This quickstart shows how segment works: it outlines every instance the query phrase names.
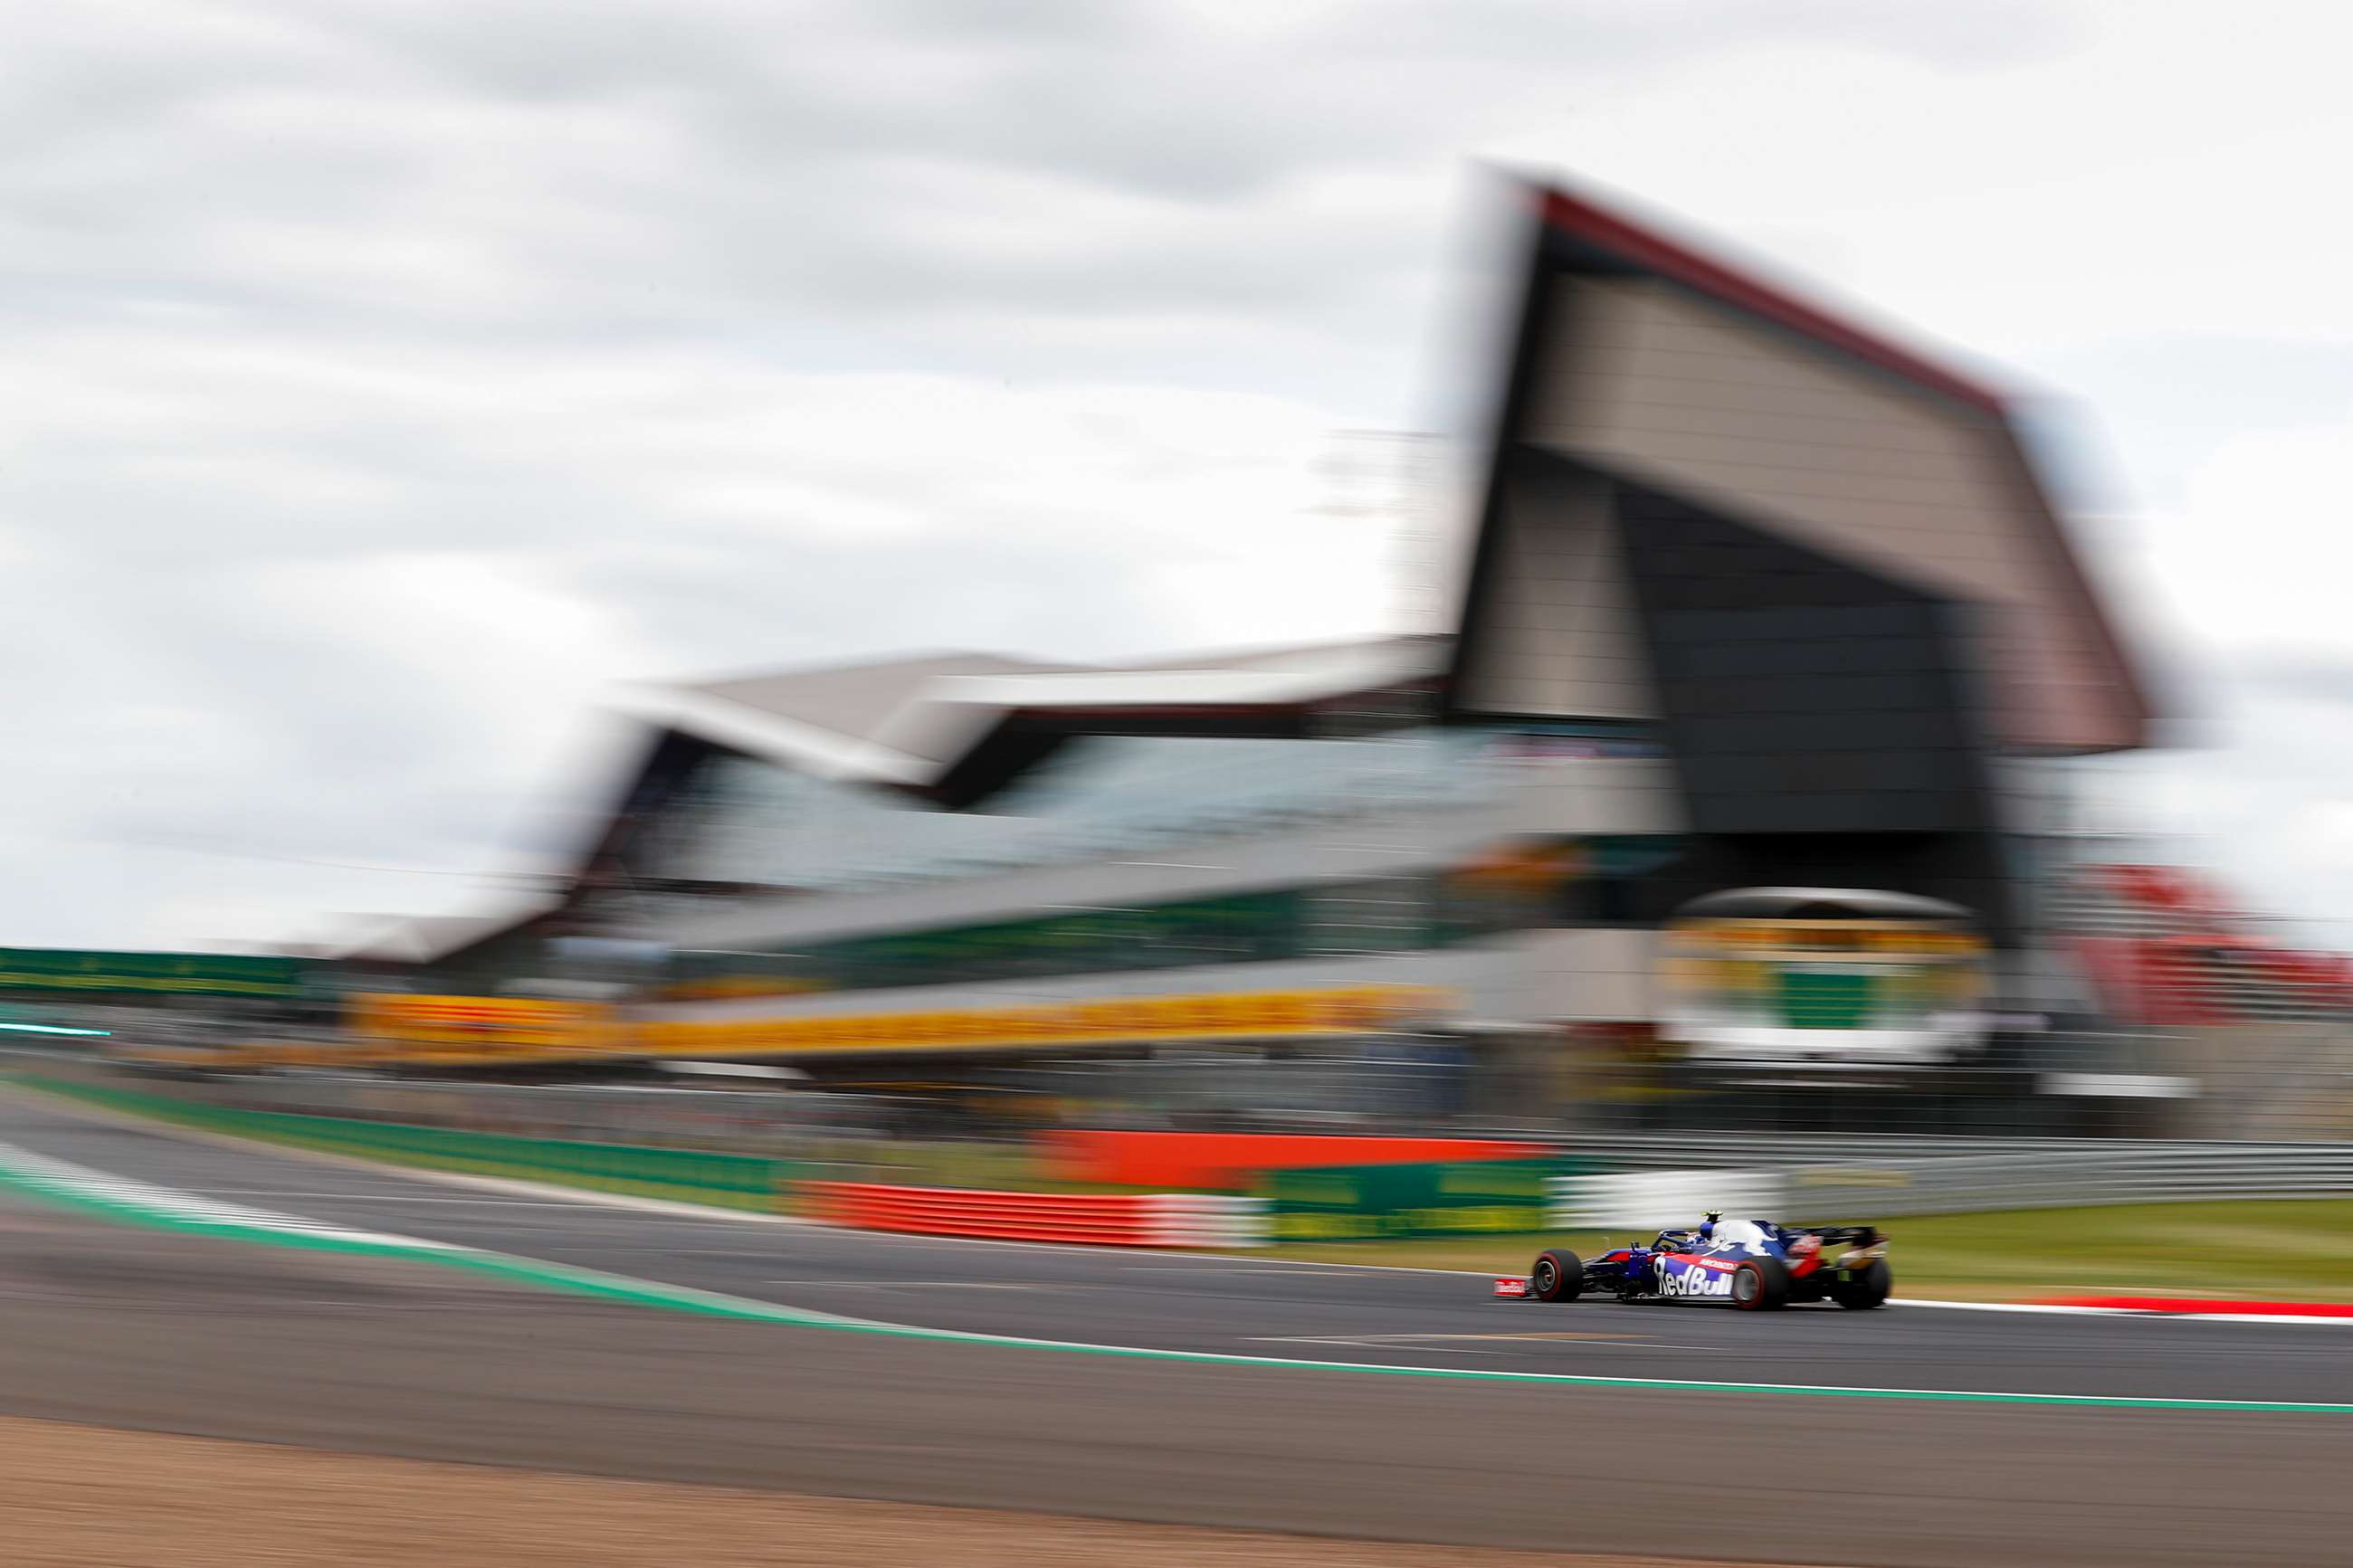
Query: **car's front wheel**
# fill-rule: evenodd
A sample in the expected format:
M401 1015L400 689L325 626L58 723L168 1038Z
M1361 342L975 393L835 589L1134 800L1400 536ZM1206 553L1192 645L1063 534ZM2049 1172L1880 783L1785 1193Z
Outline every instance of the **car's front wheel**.
M1582 1265L1573 1253L1548 1250L1539 1254L1530 1271L1530 1293L1537 1300L1551 1302L1574 1300L1582 1290L1583 1278Z

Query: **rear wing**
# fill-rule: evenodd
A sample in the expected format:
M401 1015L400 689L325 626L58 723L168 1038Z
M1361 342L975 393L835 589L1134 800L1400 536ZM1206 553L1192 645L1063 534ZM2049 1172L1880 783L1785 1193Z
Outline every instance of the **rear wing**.
M1810 1235L1819 1237L1823 1245L1847 1245L1860 1247L1869 1247L1882 1244L1888 1238L1872 1225L1843 1226L1814 1226L1794 1225L1783 1226L1785 1230L1797 1235Z

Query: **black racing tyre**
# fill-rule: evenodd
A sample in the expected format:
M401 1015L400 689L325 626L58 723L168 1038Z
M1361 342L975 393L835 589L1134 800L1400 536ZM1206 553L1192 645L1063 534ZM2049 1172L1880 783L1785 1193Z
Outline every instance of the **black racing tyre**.
M1845 1278L1834 1279L1830 1285L1830 1295L1841 1308L1852 1310L1870 1310L1884 1305L1892 1291L1892 1273L1884 1259L1874 1259L1863 1268Z
M1778 1310L1788 1301L1790 1282L1786 1266L1776 1258L1756 1258L1743 1260L1734 1270L1730 1294L1734 1307L1746 1310Z
M1539 1254L1530 1270L1530 1294L1537 1300L1551 1302L1573 1301L1581 1292L1583 1281L1582 1266L1575 1254L1564 1251L1547 1250Z

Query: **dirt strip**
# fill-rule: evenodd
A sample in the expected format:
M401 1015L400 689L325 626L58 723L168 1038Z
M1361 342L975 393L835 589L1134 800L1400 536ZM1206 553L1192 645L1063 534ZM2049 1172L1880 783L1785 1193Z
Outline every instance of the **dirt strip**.
M6 1563L26 1568L249 1568L267 1563L363 1563L385 1568L744 1568L926 1560L978 1568L1100 1563L1133 1568L1447 1568L1475 1563L1586 1568L1671 1568L1670 1560L1410 1546L840 1500L364 1457L0 1416L0 1510Z

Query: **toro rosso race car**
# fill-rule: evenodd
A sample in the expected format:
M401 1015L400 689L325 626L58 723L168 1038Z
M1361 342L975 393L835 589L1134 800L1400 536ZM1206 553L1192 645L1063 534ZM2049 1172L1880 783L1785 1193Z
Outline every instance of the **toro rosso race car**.
M1586 1262L1564 1249L1540 1252L1526 1277L1496 1278L1493 1293L1500 1298L1566 1302L1588 1293L1611 1295L1620 1301L1682 1300L1719 1302L1749 1311L1828 1300L1852 1310L1880 1307L1889 1297L1893 1279L1884 1257L1887 1239L1872 1226L1788 1226L1763 1220L1725 1221L1713 1213L1694 1230L1662 1230L1648 1247L1634 1242Z

